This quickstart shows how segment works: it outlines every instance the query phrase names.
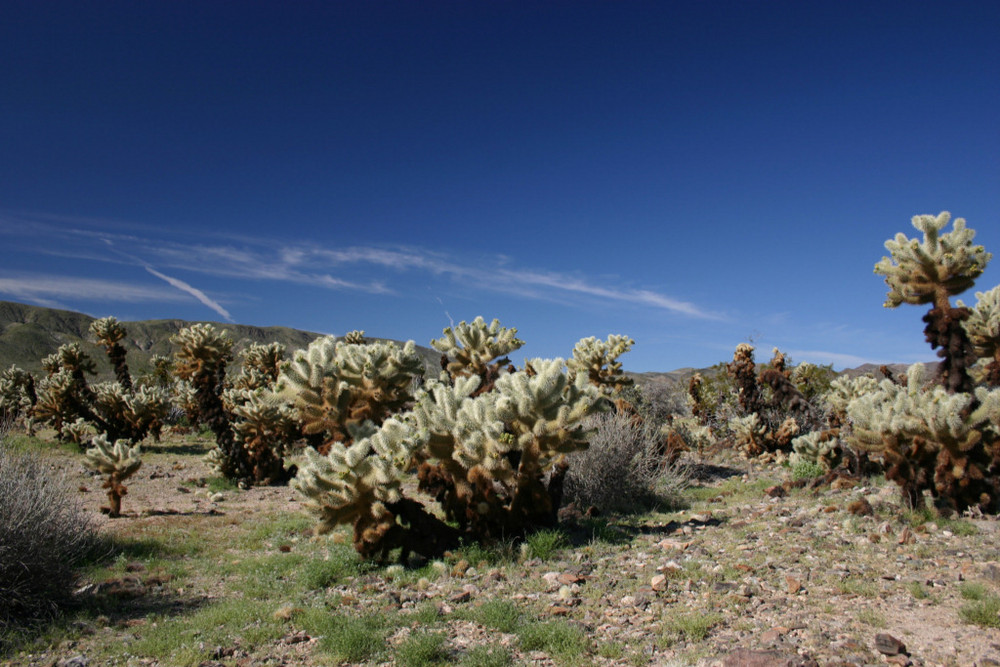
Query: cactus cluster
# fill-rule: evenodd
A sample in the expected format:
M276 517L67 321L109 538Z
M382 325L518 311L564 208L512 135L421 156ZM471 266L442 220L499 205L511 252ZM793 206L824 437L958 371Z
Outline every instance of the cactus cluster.
M314 451L292 485L308 497L324 531L344 523L354 526L354 548L367 557L384 558L397 547L403 559L411 550L432 557L457 544L460 537L481 540L516 538L534 526L554 524L561 495L561 482L566 469L565 454L587 447L582 419L609 405L601 390L582 373L570 373L563 360L531 360L517 371L505 356L522 345L514 330L479 319L444 330L444 337L431 342L444 356L444 376L409 394L420 367L411 342L401 349L389 343L360 346L320 339L283 371L278 389L296 405L308 429L325 434L329 448L326 456ZM380 374L387 387L395 388L395 410L354 408L350 396L355 386L364 386L356 371L365 367L369 383ZM420 489L438 500L449 523L442 522L421 503L407 496L401 481L416 473ZM360 393L365 402L389 398L392 391ZM614 378L615 370L605 369L603 377Z
M912 225L924 234L922 241L900 234L885 244L891 255L875 265L875 273L883 275L890 289L884 306L893 308L903 303L933 305L925 317L925 336L942 360L933 382L925 382L925 369L918 364L908 371L905 383L883 380L874 390L851 399L846 409L853 426L852 443L880 457L888 465L887 476L901 487L904 501L913 507L922 504L924 491L929 491L942 509L962 511L972 507L991 512L1000 511L1000 390L995 389L1000 289L978 294L979 302L973 310L960 303L954 308L949 299L972 287L992 256L982 246L973 244L974 231L966 227L963 218L955 219L952 232L941 233L951 218L947 211L935 216L915 216ZM985 361L983 377L976 379L975 366Z

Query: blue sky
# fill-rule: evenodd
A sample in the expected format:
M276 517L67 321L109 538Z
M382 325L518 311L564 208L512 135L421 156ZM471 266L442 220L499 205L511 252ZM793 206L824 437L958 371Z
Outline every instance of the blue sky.
M934 358L922 337L921 308L883 309L885 285L872 271L886 240L901 231L914 236L910 216L948 210L978 231L977 241L1000 254L1000 4L991 2L667 2L486 2L71 2L6 0L0 11L0 298L128 319L176 318L284 326L334 334L362 328L370 335L427 343L452 321L497 317L528 342L513 358L566 356L580 337L625 333L637 341L623 362L629 371L661 371L726 361L739 341L753 340L763 361L777 345L795 360L851 367L866 362L912 362ZM982 291L1000 283L998 259L976 285Z

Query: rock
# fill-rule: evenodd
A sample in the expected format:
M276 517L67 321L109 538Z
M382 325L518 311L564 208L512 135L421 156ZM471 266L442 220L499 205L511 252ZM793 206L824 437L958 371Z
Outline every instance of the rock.
M83 655L79 655L60 660L56 663L56 667L86 667L89 663L88 659Z
M650 585L653 591L660 592L667 590L667 584L668 578L664 575L660 574L652 577Z
M210 494L209 499L213 502L221 502L225 500L225 495L220 492Z
M769 497L774 498L779 498L787 496L787 492L783 486L779 485L775 485L770 487L765 490L765 494Z
M579 584L585 582L585 577L575 573L568 573L559 574L556 579L559 583L567 585Z
M916 539L913 533L908 526L904 527L897 541L898 544L902 545L915 543Z
M891 656L906 653L906 647L900 640L887 633L877 633L874 640L876 650L884 655Z
M465 559L461 559L452 567L451 572L451 576L458 577L463 576L470 566L469 562Z

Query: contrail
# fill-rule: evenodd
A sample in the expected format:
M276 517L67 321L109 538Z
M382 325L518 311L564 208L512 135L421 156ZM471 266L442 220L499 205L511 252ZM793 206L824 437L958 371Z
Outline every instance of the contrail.
M203 304L219 314L228 322L235 322L228 311L215 301L211 299L202 291L181 280L168 276L153 269L150 264L139 258L117 249L110 239L103 238L104 243L108 246L111 251L140 265L148 272L180 290L193 296Z
M208 297L205 293L181 280L163 274L146 265L144 268L151 274L163 280L176 288L193 296L205 305L219 314L229 322L234 322L229 312L219 304Z

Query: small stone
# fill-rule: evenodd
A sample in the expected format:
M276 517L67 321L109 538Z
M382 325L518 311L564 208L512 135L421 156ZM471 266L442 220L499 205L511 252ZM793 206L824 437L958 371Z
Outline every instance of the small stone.
M785 577L786 585L788 593L792 595L796 595L801 591L803 587L801 581L794 577L789 575Z
M779 498L787 496L787 492L782 485L776 485L770 487L765 490L765 495L772 498Z
M557 576L557 581L562 584L570 585L583 583L586 579L584 577L574 573L562 573Z
M877 633L874 640L876 650L884 655L891 656L906 653L906 647L900 640L887 633Z
M812 667L817 665L816 661L797 654L772 650L765 651L744 649L738 649L724 658L721 663L721 667Z
M571 609L565 606L559 605L554 605L549 608L549 612L552 616L563 617L569 615L571 611Z
M225 500L225 496L222 492L217 492L210 495L209 498L212 502L221 502Z
M451 572L451 576L458 577L463 576L470 566L469 562L465 559L461 559L452 567Z
M472 594L469 590L464 590L452 595L448 601L459 604L468 602L472 598Z
M653 591L660 592L667 590L667 584L668 578L664 575L660 574L655 576L651 580L651 587Z
M898 544L902 545L915 543L916 539L913 533L908 526L904 527L897 541Z

